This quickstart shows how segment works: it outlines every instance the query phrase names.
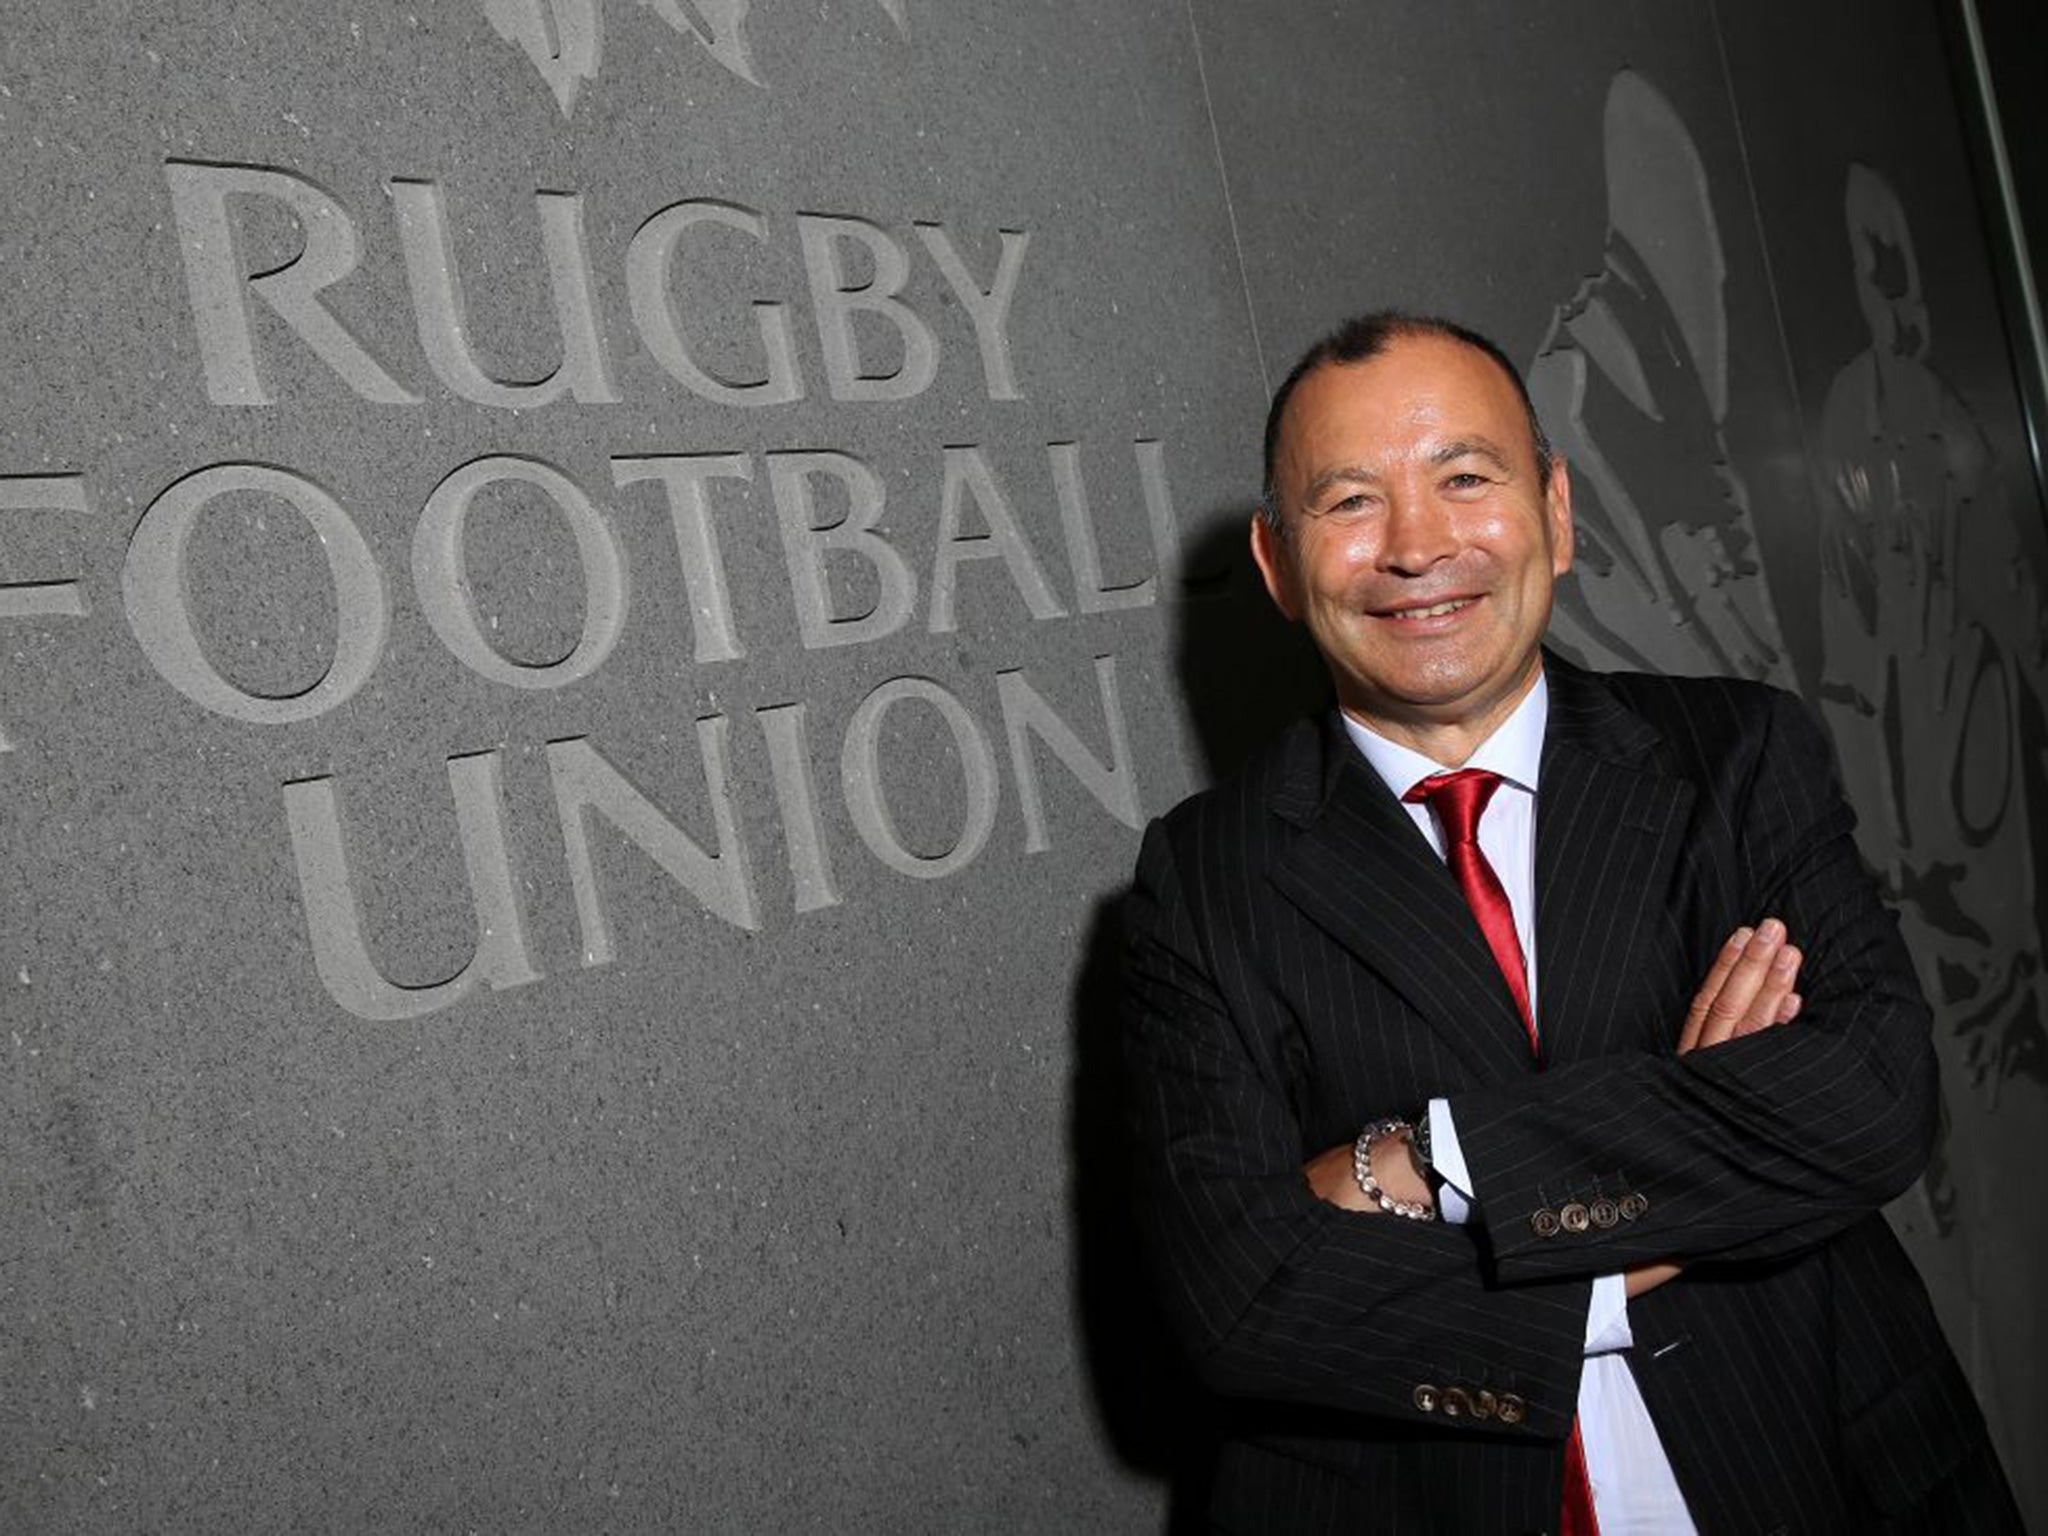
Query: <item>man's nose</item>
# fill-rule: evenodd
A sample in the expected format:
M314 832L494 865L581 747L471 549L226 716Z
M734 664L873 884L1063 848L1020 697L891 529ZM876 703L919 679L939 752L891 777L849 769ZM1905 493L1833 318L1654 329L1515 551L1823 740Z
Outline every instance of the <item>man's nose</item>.
M1401 575L1420 575L1457 553L1456 529L1450 511L1426 494L1398 492L1390 496L1384 524L1379 563L1382 569Z

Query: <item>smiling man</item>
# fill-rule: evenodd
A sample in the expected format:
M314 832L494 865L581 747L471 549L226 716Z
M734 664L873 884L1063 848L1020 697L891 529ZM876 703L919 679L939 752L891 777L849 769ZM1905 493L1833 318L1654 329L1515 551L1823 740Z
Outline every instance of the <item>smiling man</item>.
M1274 397L1253 552L1274 602L1311 634L1335 685L1336 709L1287 731L1235 779L1190 800L1149 829L1128 911L1127 1016L1143 1225L1164 1306L1202 1376L1227 1402L1210 1515L1219 1529L1348 1532L2018 1530L2017 1518L1975 1405L1880 1207L1920 1171L1937 1111L1928 1017L1895 926L1858 861L1825 746L1796 700L1752 683L1583 673L1540 649L1555 581L1572 561L1570 488L1511 365L1489 341L1449 322L1383 313L1352 322L1308 352Z

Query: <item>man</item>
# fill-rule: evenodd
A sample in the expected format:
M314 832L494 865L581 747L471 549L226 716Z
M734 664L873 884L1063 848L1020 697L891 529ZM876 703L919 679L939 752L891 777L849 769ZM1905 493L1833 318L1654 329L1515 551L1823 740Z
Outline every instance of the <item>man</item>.
M1880 1207L1918 1173L1937 1114L1927 1014L1896 931L1858 861L1823 743L1796 700L1752 683L1585 674L1540 650L1554 580L1572 559L1570 492L1512 367L1490 342L1447 322L1377 314L1314 347L1274 398L1253 551L1275 603L1309 630L1335 683L1337 711L1289 730L1235 779L1184 804L1148 831L1130 904L1126 1039L1134 1083L1141 1222L1167 1313L1205 1380L1228 1401L1210 1515L1221 1529L1366 1532L2016 1530L2018 1521L1973 1401Z

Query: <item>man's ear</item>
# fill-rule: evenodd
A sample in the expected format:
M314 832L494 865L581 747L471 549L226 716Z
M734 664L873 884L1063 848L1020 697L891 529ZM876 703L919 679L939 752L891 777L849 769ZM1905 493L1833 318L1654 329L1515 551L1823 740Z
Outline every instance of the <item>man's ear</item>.
M1575 534L1571 506L1571 489L1567 463L1561 455L1553 458L1546 490L1544 511L1550 540L1554 576L1562 576L1570 569L1575 549Z
M1291 552L1284 537L1260 510L1254 512L1250 520L1250 539L1251 551L1272 601L1288 620L1299 622L1300 606L1293 592L1294 573Z

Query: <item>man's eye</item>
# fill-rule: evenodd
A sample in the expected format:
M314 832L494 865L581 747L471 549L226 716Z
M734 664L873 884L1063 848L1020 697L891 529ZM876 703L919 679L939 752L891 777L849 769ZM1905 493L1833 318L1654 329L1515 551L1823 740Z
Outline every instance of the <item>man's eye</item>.
M1322 516L1354 516L1363 513L1373 505L1372 499L1364 493L1354 493L1328 504L1320 510Z
M1449 477L1445 483L1447 489L1471 491L1481 488L1490 483L1485 476L1475 472L1459 472Z

